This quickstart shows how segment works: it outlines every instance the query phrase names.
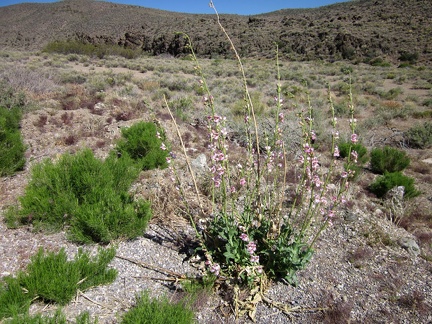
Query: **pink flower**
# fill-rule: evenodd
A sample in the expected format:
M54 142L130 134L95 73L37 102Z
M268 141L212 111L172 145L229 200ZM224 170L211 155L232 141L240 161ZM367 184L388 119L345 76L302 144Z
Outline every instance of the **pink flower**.
M210 268L210 272L214 274L216 276L218 276L220 272L220 265L217 263L213 263L215 264L212 264Z
M253 255L252 255L250 259L250 261L254 263L258 263L259 261L259 256Z
M354 133L352 134L351 135L351 142L355 144L356 142L357 144L358 139L358 135Z
M284 121L284 115L281 111L278 115L279 121L281 123L285 122Z
M333 134L334 139L339 139L339 131L335 131Z
M256 250L256 243L252 241L250 242L249 242L247 246L247 251L250 253L248 254L253 254Z
M312 141L315 141L316 139L316 134L314 130L312 130L311 133L311 137Z
M356 125L357 121L357 119L353 118L355 119L351 118L349 121L350 126L353 127Z
M211 139L217 140L219 137L219 133L217 131L213 130L211 132Z
M216 125L217 124L222 120L222 117L217 115L214 115L213 117L213 121Z
M304 152L308 154L309 154L313 153L314 149L313 148L308 145L310 144L306 144L302 145L304 146Z
M221 180L220 177L213 177L212 179L214 183L214 186L217 188L219 188L221 184Z
M247 183L246 182L245 178L241 178L240 181L240 185L243 186Z
M215 161L223 161L225 158L224 154L221 152L217 152L219 153L215 153L212 157L212 160Z
M250 241L249 240L249 238L247 234L246 233L242 233L240 236L241 240L245 241L246 242Z
M164 143L162 143L160 147L161 150L166 150L167 149Z
M314 175L313 177L313 181L315 185L315 186L319 188L322 184L322 182L318 175Z
M335 146L333 156L335 157L339 157L340 155L339 149L338 146Z
M221 166L219 166L216 171L217 171L217 174L218 176L222 176L225 172L224 173L224 168Z
M356 162L357 164L358 154L357 152L353 150L352 152L351 150L351 155L355 164Z
M311 164L313 170L317 170L319 167L319 163L318 158L314 157L313 159L312 157Z
M279 100L279 98L275 96L274 99L276 102L277 104L278 102L281 106L283 102L283 100L281 97Z
M303 156L302 155L298 157L298 160L300 164L303 164L305 161Z

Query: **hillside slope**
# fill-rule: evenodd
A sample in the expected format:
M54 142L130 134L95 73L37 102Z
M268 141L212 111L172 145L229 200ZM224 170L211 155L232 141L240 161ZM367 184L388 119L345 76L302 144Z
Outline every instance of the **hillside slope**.
M404 53L418 55L420 61L427 62L432 60L432 0L361 0L312 9L288 9L254 16L222 15L221 21L234 40L238 49L243 56L273 56L276 42L285 57L298 60L319 59L339 60L341 59L364 60L380 57L395 61ZM6 48L40 50L48 41L68 39L77 39L93 43L108 43L141 48L145 51L155 55L166 53L176 56L187 53L184 40L175 32L184 32L189 34L193 41L195 50L198 55L211 57L231 55L228 45L216 24L216 16L210 15L184 14L151 9L142 7L87 0L68 0L60 2L43 4L27 3L0 8L0 46Z

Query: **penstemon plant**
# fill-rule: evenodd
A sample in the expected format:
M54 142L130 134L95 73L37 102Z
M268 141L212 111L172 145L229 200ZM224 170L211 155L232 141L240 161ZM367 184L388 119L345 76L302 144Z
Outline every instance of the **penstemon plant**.
M212 208L211 219L202 231L197 230L198 227L191 214L190 219L194 227L206 259L205 263L209 272L214 276L226 281L237 292L243 288L255 293L263 293L270 280L283 280L292 285L297 285L296 273L307 265L313 254L314 245L327 226L331 225L339 206L345 202L350 178L349 168L339 165L339 134L330 93L328 97L332 115L332 135L328 158L332 161L325 168L320 161L322 157L314 150L314 144L317 138L314 128L314 113L309 98L307 108L298 113L302 136L301 150L294 161L288 161L283 135L283 126L285 120L279 70L278 50L276 50L277 79L275 100L273 132L260 137L257 120L246 80L243 64L230 37L222 25L214 5L210 3L216 14L218 24L230 43L236 57L243 81L245 106L244 113L244 126L246 135L245 154L243 163L234 163L230 161L231 154L227 139L228 128L226 118L218 114L214 100L192 46L190 38L184 34L204 93L203 101L208 112L207 123L211 161L210 169L212 184ZM353 144L359 139L355 131L354 109L350 95L351 133L350 137ZM299 169L295 190L287 185L287 175L290 169ZM351 151L346 165L355 162L357 152ZM188 162L198 200L200 196L193 172ZM235 298L237 315L245 314L238 310L242 303ZM287 207L287 193L290 189L293 198ZM186 197L178 177L176 175L179 191ZM178 133L187 161L189 160L179 132ZM168 103L165 102L171 115ZM175 176L175 168L171 166Z

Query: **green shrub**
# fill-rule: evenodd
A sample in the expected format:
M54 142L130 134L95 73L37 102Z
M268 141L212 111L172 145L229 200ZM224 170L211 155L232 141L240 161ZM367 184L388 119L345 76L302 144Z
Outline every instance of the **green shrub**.
M339 102L341 103L335 103L333 109L334 107L334 112L335 116L340 117L345 116L349 113L349 109L348 105L344 102Z
M184 324L193 323L194 319L194 312L183 302L176 303L174 304L169 302L168 298L150 299L148 293L144 292L140 297L135 307L128 311L124 316L121 323L124 324Z
M371 168L372 172L380 174L384 174L386 172L390 173L404 170L410 164L410 160L406 153L403 151L393 148L389 146L386 146L382 148L376 148L372 149L371 154Z
M21 314L14 316L10 319L7 320L3 323L8 324L23 324L21 323L30 324L66 324L68 323L65 315L59 310L58 310L51 316L44 316L40 314L37 314L32 316L28 314ZM80 322L83 324L85 323Z
M379 94L380 97L387 100L392 100L396 99L399 95L403 93L403 90L399 87L395 88L394 88L387 90L389 91L380 91Z
M164 131L154 123L150 122L140 122L131 126L131 127L122 129L122 137L117 144L116 149L121 156L126 155L130 157L138 163L141 169L145 170L149 170L157 168L165 168L168 166L167 162L167 158L169 154L169 148L162 149L163 145L166 145L166 137Z
M41 227L56 231L68 226L70 239L79 242L88 243L92 241L106 243L118 238L133 238L139 236L145 228L150 217L150 208L149 203L139 199L135 201L127 191L138 175L139 170L133 161L127 156L118 159L113 152L104 162L96 158L91 150L87 149L74 155L64 154L56 164L48 159L32 168L32 177L23 196L19 198L21 207L14 216L14 211L7 213L7 220L10 227L14 220L23 223L32 222L36 228Z
M400 56L399 55L399 60L403 61L404 62L408 62L412 64L414 64L417 62L419 55L417 52L409 53L411 52L402 52Z
M5 318L11 317L26 313L30 307L32 296L23 293L23 290L18 280L12 277L5 277L0 285L0 319Z
M413 148L417 148L422 149L428 148L432 146L432 122L424 122L423 124L419 124L412 127L407 131L404 135L409 146Z
M29 324L67 324L72 322L68 321L65 316L60 309L57 309L55 313L52 316L48 315L35 314L35 315L24 314L20 314L9 319L4 322L4 324L24 324L22 323ZM77 316L74 323L79 324L97 324L98 322L96 318L94 321L91 320L88 312L85 312Z
M425 99L422 103L422 105L428 107L432 107L432 99Z
M313 250L305 244L296 240L287 243L285 236L291 234L293 230L291 226L285 225L280 226L281 235L276 238L269 238L265 236L271 229L270 217L265 214L258 228L253 228L256 246L256 253L262 262L265 273L272 279L282 278L288 283L294 286L298 285L296 272L304 268L310 260L313 254ZM225 217L217 214L208 228L208 232L206 249L212 256L213 261L219 264L225 263L228 268L235 269L240 264L251 264L250 260L251 256L247 249L247 243L241 238L243 234L232 215ZM244 283L250 285L253 283L247 272L244 272L238 275ZM245 214L238 216L242 219L249 216Z
M32 259L26 270L18 273L16 277L8 277L4 278L4 283L0 288L0 318L11 317L16 317L22 314L27 314L30 305L34 300L38 299L48 303L53 302L64 305L74 298L78 290L83 291L91 287L113 282L117 275L116 269L107 269L107 266L114 257L116 252L114 248L104 250L100 248L96 257L90 258L89 252L84 252L80 248L73 261L68 261L64 248L58 253L49 252L45 254L42 248L38 252Z
M340 68L340 71L344 74L348 75L353 73L353 67L351 66L344 66Z
M369 187L370 191L374 193L377 197L381 198L390 190L395 187L399 186L403 186L405 189L404 198L408 198L407 199L415 197L419 195L420 191L416 190L414 186L414 179L410 177L404 175L400 172L394 172L390 173L385 171L384 175L378 177Z
M113 282L117 275L116 269L107 269L108 264L114 257L116 252L114 248L104 249L100 248L97 256L92 259L88 252L84 252L80 248L73 261L68 261L66 253L63 248L59 253L48 252L45 256L43 249L40 249L28 266L26 272L21 272L17 275L17 279L22 287L24 287L30 296L35 296L47 303L54 302L64 306L75 297L77 290L84 291L91 287Z
M23 142L19 127L21 116L21 111L17 108L8 109L1 107L0 108L0 176L11 175L17 171L22 170L25 164L25 156L24 156L26 148Z
M380 57L378 57L371 59L369 62L370 65L374 66L387 67L391 66L391 64Z

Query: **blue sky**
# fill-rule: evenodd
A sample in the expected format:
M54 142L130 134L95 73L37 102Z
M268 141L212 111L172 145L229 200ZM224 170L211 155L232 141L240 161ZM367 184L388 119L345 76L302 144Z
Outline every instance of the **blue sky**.
M223 13L240 14L244 15L264 13L281 9L296 8L313 8L346 1L348 0L251 0L247 1L243 0L213 0L214 3L219 13ZM192 13L213 13L212 9L208 6L208 0L122 0L112 0L108 2L136 5L146 7L172 11ZM0 0L0 6L5 6L25 2L55 2L58 0Z

